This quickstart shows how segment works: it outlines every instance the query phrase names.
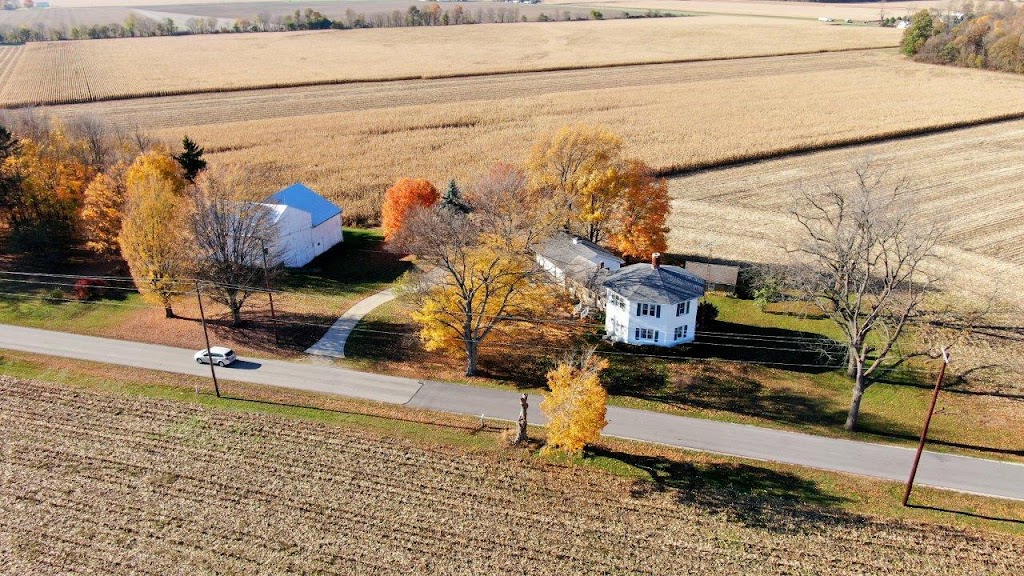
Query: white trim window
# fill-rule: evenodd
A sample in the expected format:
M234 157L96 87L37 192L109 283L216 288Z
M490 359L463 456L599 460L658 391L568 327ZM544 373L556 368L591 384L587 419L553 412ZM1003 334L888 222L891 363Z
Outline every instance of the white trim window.
M646 328L635 328L635 338L638 340L646 340L655 342L659 342L659 331L657 330Z
M677 312L676 316L678 317L684 315L688 315L690 312L690 301L686 301L678 304L677 307Z
M636 314L638 316L647 316L660 318L661 306L657 304L639 303L638 302Z
M684 325L674 328L674 340L679 340L688 337L688 325Z
M626 310L626 300L616 293L612 292L610 295L609 301L613 307L616 307L622 310Z

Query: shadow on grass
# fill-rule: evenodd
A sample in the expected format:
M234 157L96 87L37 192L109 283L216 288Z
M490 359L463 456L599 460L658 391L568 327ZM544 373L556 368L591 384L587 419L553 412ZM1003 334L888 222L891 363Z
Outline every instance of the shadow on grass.
M840 344L833 340L816 333L719 321L714 321L701 331L696 343L684 349L689 357L760 363L770 366L778 366L792 371L815 374L832 371L844 363L845 353Z
M674 491L677 502L698 506L713 514L725 513L730 519L747 525L777 532L792 532L806 530L808 524L863 523L863 519L838 508L846 499L822 491L815 482L787 473L749 464L698 464L672 460L662 457L642 456L607 450L593 450L590 455L617 460L644 472L650 477L636 481L631 493L634 498L642 498L653 492Z
M364 318L355 328L346 341L345 352L346 358L367 360L373 362L403 362L417 359L420 350L418 333L411 331L408 324L378 320L368 320Z
M973 512L956 510L927 505L911 504L906 505L910 508L933 511L986 520L1024 525L1024 519L1018 518L1008 518L981 514Z
M373 231L346 228L344 241L319 256L306 266L298 269L289 269L283 272L276 282L280 288L296 290L315 291L328 294L349 292L363 284L390 284L414 267L402 254L391 253L387 250L379 233Z
M630 358L619 361L605 372L604 379L609 393L663 404L680 409L688 408L726 412L789 424L835 426L841 426L846 420L846 411L832 406L827 398L811 396L784 388L768 388L756 377L743 370L732 370L712 365L695 365L692 373L672 370L668 362L658 359ZM885 422L884 426L895 426Z

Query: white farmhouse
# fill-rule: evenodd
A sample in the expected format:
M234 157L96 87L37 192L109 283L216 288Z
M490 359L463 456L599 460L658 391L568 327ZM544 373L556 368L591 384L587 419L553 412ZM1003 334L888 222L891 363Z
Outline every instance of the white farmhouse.
M265 200L263 204L269 211L277 236L273 244L275 248L275 264L282 264L287 267L301 267L343 240L342 223L342 209L300 183L296 183L276 193Z
M606 292L606 337L613 341L637 345L651 345L669 347L694 341L698 303L706 289L705 281L680 267L660 265L660 254L654 253L651 263L641 263L623 267L610 274L603 282Z
M567 288L582 300L597 301L603 294L601 284L608 274L620 268L625 261L594 243L574 235L559 232L540 245L536 252L536 262L559 283Z

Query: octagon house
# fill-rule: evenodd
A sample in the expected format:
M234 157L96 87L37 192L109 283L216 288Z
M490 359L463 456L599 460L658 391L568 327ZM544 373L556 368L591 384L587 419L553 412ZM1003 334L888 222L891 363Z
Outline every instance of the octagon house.
M637 345L651 345L669 347L694 341L695 335L698 300L705 294L706 284L704 280L678 266L660 266L660 254L654 253L650 263L641 263L623 267L609 274L603 283L606 293L606 337L611 341Z

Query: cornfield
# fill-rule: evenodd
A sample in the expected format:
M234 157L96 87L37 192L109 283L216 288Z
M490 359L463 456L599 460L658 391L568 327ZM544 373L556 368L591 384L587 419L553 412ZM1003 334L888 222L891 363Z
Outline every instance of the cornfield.
M822 148L845 142L875 139L920 129L1024 113L1024 78L967 70L950 70L906 62L887 51L782 57L762 59L519 75L512 77L400 82L386 85L321 87L254 93L95 104L57 109L64 114L92 112L117 121L164 128L157 133L172 143L184 132L205 145L213 162L241 162L265 165L278 175L277 185L301 180L341 204L350 223L375 224L383 191L400 176L426 177L439 184L453 177L468 186L495 161L521 162L538 134L571 123L605 124L628 142L627 153L663 170L675 171L752 158L769 157L789 150Z
M0 84L0 106L23 106L231 90L415 78L425 78L550 69L578 68L658 61L672 61L893 46L899 39L896 31L878 28L820 28L804 22L758 19L756 27L742 18L728 17L685 18L411 28L257 34L239 34L97 40L28 44L20 65L8 82Z
M0 478L0 565L16 574L93 573L180 574L184 573L455 574L809 574L1019 574L1024 568L1024 543L1019 538L862 516L817 504L719 486L667 487L507 457L418 444L360 430L271 417L214 411L183 403L111 395L7 378L0 379ZM749 473L737 465L734 474Z

